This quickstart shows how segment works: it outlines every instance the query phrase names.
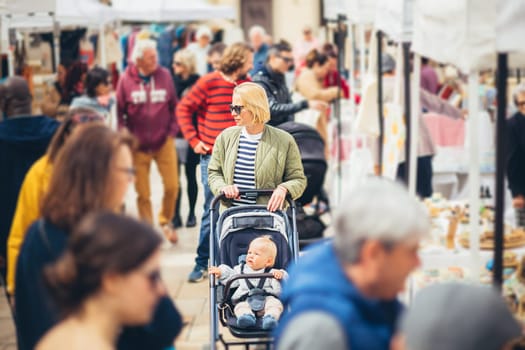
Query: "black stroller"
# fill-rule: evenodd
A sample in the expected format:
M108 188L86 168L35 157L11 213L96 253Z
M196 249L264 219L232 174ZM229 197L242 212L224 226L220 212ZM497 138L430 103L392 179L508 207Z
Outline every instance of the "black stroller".
M287 197L287 201L290 207L290 218L284 211L269 212L264 205L247 205L228 208L219 217L218 212L220 202L226 198L221 195L214 198L210 206L210 263L215 266L226 264L232 267L238 264L245 258L249 244L254 238L264 235L270 235L277 247L277 254L274 267L280 269L287 267L289 263L297 258L299 252L295 219L296 215L296 208L293 200ZM219 284L214 275L210 274L210 333L211 337L210 345L211 349L216 349L217 341L221 342L227 350L231 346L243 346L248 350L250 345L264 344L268 350L272 345L271 330L262 329L261 319L257 318L256 327L246 328L239 328L231 299L234 291L230 284L237 280L251 278L274 278L271 273L260 273L262 274L237 275L229 279L225 285ZM249 190L240 193L252 198L271 195L274 190ZM234 337L243 339L245 341L227 341L219 331L219 322L227 328Z
M297 223L300 247L321 240L326 226L320 219L320 215L330 210L328 199L323 190L324 181L327 168L327 164L324 153L325 145L323 140L317 130L305 124L294 122L285 122L277 127L291 134L294 138L298 146L300 153L305 175L307 178L307 186L302 196L296 200L297 206ZM306 214L303 209L303 205L311 204L315 210L313 214Z

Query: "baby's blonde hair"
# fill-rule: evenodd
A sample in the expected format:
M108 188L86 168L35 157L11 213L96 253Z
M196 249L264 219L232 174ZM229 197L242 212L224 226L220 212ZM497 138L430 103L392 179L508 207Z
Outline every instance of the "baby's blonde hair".
M270 235L263 235L265 236L261 236L254 239L250 242L250 246L253 244L259 244L264 247L265 252L267 252L269 257L271 258L271 263L272 267L274 265L277 253L277 247L275 243L272 239Z

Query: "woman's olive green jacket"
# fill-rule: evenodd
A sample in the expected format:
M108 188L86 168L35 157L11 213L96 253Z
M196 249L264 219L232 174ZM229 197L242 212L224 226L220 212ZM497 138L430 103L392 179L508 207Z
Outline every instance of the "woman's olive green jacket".
M255 180L257 189L273 189L280 185L284 186L293 199L299 198L305 189L307 184L298 147L294 139L289 133L265 124L261 139L256 150L255 165ZM234 184L234 170L242 127L235 126L226 129L218 136L214 145L211 159L208 168L208 180L211 191L217 196L225 186ZM257 203L266 203L268 198L261 197L257 199Z

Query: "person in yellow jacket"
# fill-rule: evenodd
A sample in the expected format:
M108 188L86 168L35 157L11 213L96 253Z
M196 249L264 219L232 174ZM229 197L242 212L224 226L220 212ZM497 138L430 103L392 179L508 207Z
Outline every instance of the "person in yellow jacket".
M10 295L14 295L15 287L16 264L27 230L32 223L40 217L40 204L47 190L53 167L53 161L69 136L77 125L88 122L103 122L104 118L91 109L83 108L76 108L69 111L66 117L54 136L48 148L47 153L35 162L26 175L19 193L17 204L10 231L7 244L7 290Z

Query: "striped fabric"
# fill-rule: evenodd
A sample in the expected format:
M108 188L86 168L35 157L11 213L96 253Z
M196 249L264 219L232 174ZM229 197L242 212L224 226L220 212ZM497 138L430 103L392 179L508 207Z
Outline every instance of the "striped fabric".
M176 114L178 122L185 139L189 142L192 148L196 146L200 140L210 147L209 154L211 154L216 137L225 129L235 124L230 112L229 107L232 101L232 95L235 84L223 79L220 73L217 71L205 75L199 79L177 105ZM196 129L192 118L194 113L198 113L198 125Z
M255 135L249 135L243 130L240 136L237 157L234 172L234 184L241 190L256 189L255 174L255 164L256 152L262 133ZM237 206L249 204L256 204L255 198L252 199L241 196L241 198L233 201L233 205Z

